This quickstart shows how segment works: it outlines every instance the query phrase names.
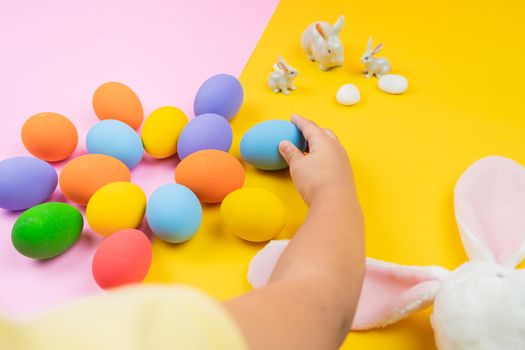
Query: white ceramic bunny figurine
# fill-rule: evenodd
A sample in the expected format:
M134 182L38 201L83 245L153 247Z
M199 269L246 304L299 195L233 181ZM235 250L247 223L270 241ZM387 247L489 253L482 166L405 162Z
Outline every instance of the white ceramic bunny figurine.
M431 321L438 350L510 350L525 349L525 270L515 268L525 257L525 167L507 158L495 156L482 159L475 163L461 176L456 185L454 195L455 214L464 247L470 260L451 272L439 266L404 266L368 258L364 283L352 328L356 330L363 330L390 325L430 305L434 305ZM254 287L265 285L278 259L288 241L271 242L253 258L248 271L248 279Z
M284 59L280 56L278 56L278 61L273 65L274 70L271 74L268 81L268 86L273 92L277 93L281 91L286 95L290 95L288 90L295 90L296 88L293 84L293 80L298 74L297 70L296 70L284 61Z
M384 58L375 58L372 56L382 50L383 44L381 43L372 50L372 37L370 37L368 41L366 50L361 59L361 63L365 65L364 73L366 78L370 78L374 75L379 78L383 75L388 74L391 70L389 62Z
M324 71L334 67L338 67L342 66L344 61L343 46L340 40L339 35L344 23L344 17L341 15L333 26L326 22L317 22L312 24L306 28L302 35L301 44L309 59L318 63L320 69Z

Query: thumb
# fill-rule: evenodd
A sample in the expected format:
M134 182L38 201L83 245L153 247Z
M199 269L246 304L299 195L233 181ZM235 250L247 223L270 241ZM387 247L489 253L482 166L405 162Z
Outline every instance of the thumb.
M283 158L284 158L290 167L293 163L304 156L303 152L302 152L294 145L290 142L285 140L286 141L282 141L279 145L279 151Z

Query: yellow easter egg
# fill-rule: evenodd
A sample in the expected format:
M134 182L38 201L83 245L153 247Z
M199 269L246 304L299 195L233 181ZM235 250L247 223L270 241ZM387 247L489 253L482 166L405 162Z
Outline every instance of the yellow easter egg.
M170 106L166 106L157 109L150 114L144 123L142 130L142 139L146 152L151 156L155 158L166 158L174 155L177 151L177 142L180 134L183 128L186 124L188 120L185 114L178 108Z
M224 198L220 210L223 221L227 230L232 233L245 240L255 242L260 242L267 241L276 237L282 230L284 226L286 214L284 205L278 197L269 191L259 188L242 188L232 192Z
M124 229L135 228L139 226L144 216L146 205L146 197L141 188L134 184L127 182L114 182L103 186L94 193L87 204L86 211L86 216L88 223L93 230L95 232L102 236L108 236L117 231Z

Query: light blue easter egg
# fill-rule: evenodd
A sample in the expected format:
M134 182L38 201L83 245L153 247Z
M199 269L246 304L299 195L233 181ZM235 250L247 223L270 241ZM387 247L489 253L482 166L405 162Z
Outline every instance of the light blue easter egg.
M143 145L140 137L132 127L120 121L108 119L99 122L92 126L89 131L86 138L86 145L88 153L93 154L104 154L118 159L127 165L131 169L140 163L143 156Z
M255 125L246 132L241 140L240 147L241 154L245 161L257 168L265 170L277 170L286 168L288 166L286 162L279 153L278 147L280 143L285 140L289 141L302 151L305 151L307 143L299 129L293 123L282 120L269 120Z
M146 216L150 227L156 236L165 241L172 243L180 243L188 240L192 238L201 225L202 219L202 207L196 195L189 189L182 185L173 183L163 185L155 190L149 198L146 209Z

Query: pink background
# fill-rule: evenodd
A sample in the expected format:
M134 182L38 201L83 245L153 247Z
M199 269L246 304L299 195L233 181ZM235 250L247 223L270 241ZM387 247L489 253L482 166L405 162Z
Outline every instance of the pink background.
M79 145L76 154L84 153L84 139L89 126L97 121L91 106L91 97L97 86L106 81L120 81L131 87L141 97L146 116L153 110L164 105L173 105L183 109L191 118L194 94L202 82L212 74L223 72L239 76L275 8L277 0L244 1L240 0L164 0L144 1L102 0L78 1L65 0L15 1L0 0L0 121L1 159L18 155L27 155L19 136L22 123L30 116L42 111L53 111L69 117L79 128ZM21 315L37 312L76 297L100 291L91 275L91 260L96 246L100 239L85 226L85 231L79 242L69 251L58 258L43 262L34 261L18 254L12 246L10 238L11 227L18 214L0 210L0 312ZM174 159L158 162L145 159L139 168L133 171L133 180L149 194L156 186L173 180ZM63 200L62 195L56 190L53 200ZM56 164L59 170L63 164Z

